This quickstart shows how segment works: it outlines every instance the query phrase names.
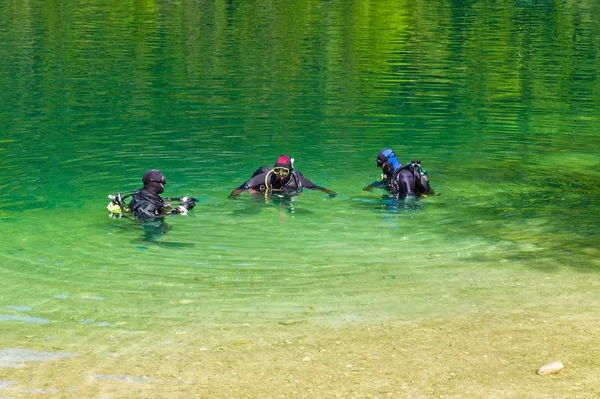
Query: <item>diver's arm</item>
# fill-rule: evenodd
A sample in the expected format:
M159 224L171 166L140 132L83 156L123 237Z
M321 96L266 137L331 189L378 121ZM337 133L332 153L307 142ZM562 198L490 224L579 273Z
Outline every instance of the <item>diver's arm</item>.
M382 182L373 182L373 183L363 188L364 191L371 191L375 188L384 188L384 183Z
M183 203L170 211L169 214L180 214L185 215L189 212L188 211L194 208L195 204L198 200L194 198L188 197L182 197L177 199Z
M237 188L232 191L228 197L228 198L233 199L237 199L241 193L247 190L252 190L259 189L261 185L263 185L268 174L264 173L265 174L259 174L254 176L242 184Z
M228 198L233 199L234 199L238 198L240 194L246 190L245 188L240 187L233 190L232 191L228 197Z
M302 175L303 174L295 169L292 173L293 178L296 179L296 185L298 188L315 189L329 194L329 197L332 198L338 195L336 192L315 184Z
M336 197L338 194L335 192L326 188L316 185L314 185L314 189L324 192L328 194L330 198Z
M187 209L182 206L178 206L177 208L172 209L169 213L170 215L179 214L186 215L188 211Z

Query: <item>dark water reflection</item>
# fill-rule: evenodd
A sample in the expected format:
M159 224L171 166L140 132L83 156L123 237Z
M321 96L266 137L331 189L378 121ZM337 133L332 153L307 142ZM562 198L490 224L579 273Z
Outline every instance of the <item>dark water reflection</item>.
M68 324L73 311L88 319L145 325L147 314L168 318L193 317L215 322L237 317L264 319L283 317L361 318L384 314L419 315L460 312L462 304L486 300L470 287L493 286L510 290L514 270L596 272L600 245L598 133L600 93L597 82L600 41L597 2L583 1L453 2L230 2L164 1L88 3L7 2L0 7L1 70L0 153L2 242L0 275L6 283L5 302L32 307L32 316ZM161 229L147 228L128 220L110 220L105 212L107 194L140 188L143 172L152 168L162 169L169 180L166 195L188 195L204 198L188 217L168 217ZM306 192L290 201L270 201L245 195L235 202L226 197L261 165L271 165L281 153L291 154L306 178L342 194L333 200L317 192ZM412 201L392 201L361 189L379 176L374 157L384 147L394 147L403 162L421 158L438 196ZM458 299L441 305L435 301L441 294ZM89 305L89 296L102 297L101 304Z

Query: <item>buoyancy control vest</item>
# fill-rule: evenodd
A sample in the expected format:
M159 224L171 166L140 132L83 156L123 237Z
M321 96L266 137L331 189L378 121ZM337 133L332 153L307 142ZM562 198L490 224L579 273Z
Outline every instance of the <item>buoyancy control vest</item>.
M428 176L426 171L421 166L420 160L412 160L412 161L396 169L386 182L387 190L394 195L408 195L412 194L421 195L425 195L430 194L431 190L428 180Z

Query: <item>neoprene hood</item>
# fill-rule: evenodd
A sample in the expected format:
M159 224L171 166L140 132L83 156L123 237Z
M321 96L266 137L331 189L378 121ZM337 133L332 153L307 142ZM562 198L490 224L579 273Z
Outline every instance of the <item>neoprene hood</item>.
M150 191L155 194L161 194L164 190L164 186L166 183L166 177L158 170L149 170L144 174L143 178L144 188Z

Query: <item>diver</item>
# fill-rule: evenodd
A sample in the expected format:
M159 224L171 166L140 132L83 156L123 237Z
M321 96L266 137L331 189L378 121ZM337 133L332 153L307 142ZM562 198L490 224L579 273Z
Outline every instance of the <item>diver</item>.
M392 197L397 198L404 198L410 196L422 196L433 195L434 193L429 184L427 172L421 166L420 160L413 160L409 163L402 165L398 160L394 151L388 148L379 152L376 159L378 167L382 169L382 180L371 184L365 187L364 190L371 191L375 188L382 188L389 192Z
M162 198L158 195L163 193L166 182L166 177L158 170L149 170L144 175L142 181L144 185L143 188L123 196L119 193L113 196L108 196L112 201L107 207L112 215L120 215L125 212L131 212L135 218L141 221L148 222L154 221L166 215L179 214L185 214L194 207L197 200L189 197L175 198ZM182 203L178 206L174 206L164 201L177 201ZM130 196L133 197L128 206L123 201Z
M239 187L235 189L230 193L229 198L237 198L242 192L247 190L252 194L256 194L261 193L266 195L273 194L280 194L290 196L301 193L304 188L309 189L315 189L327 193L331 199L337 195L337 193L326 188L316 185L305 177L298 171L293 168L294 159L286 155L281 155L277 160L273 167L267 166L262 166L254 172L250 179L245 182Z

